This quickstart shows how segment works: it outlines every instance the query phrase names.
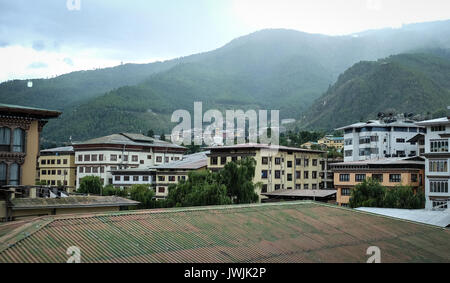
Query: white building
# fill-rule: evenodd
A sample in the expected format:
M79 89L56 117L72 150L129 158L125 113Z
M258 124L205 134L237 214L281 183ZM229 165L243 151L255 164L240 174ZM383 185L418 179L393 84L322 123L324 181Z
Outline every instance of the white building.
M145 169L151 166L165 164L181 159L186 149L180 146L151 138L140 134L120 133L94 139L78 144L74 144L75 156L75 164L77 167L77 189L79 188L80 180L86 176L96 176L100 177L104 185L113 184L113 176L110 171L121 169ZM143 180L141 182L148 182Z
M420 133L425 133L425 128L416 125L414 121L398 118L392 118L389 120L372 120L368 122L362 122L336 129L344 131L344 162L371 160L369 159L381 159L393 157L413 157L419 155L419 149L417 144L411 144L408 141Z
M449 185L450 173L448 164L450 156L449 150L450 126L450 121L448 117L443 118L419 122L416 124L427 128L427 132L425 136L425 155L426 159L425 170L425 174L426 178L425 183L426 205L426 209L448 209L450 202Z

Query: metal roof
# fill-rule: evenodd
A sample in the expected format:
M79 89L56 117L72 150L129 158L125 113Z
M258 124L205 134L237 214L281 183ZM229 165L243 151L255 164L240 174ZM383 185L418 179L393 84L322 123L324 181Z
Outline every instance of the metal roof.
M44 109L25 106L14 105L8 104L4 104L0 103L0 112L7 112L21 114L30 115L36 115L41 117L42 118L55 118L59 117L62 113L60 111Z
M0 262L66 262L69 257L66 253L69 246L79 247L83 263L97 262L150 263L234 263L345 262L366 262L368 258L366 252L369 247L376 246L381 248L381 262L450 262L450 231L433 227L313 202L286 202L270 204L246 205L118 212L112 213L66 216L42 217L13 230L5 231L0 227L3 235L0 239Z
M420 126L428 126L437 125L450 124L450 119L448 117L444 117L442 118L441 118L429 120L417 122L416 124Z
M181 160L175 161L165 164L149 167L152 169L158 169L156 170L165 169L199 169L207 166L208 158L207 154L210 154L210 151L204 151L206 152L201 152L189 155L185 155Z
M335 129L338 131L353 128L376 127L416 127L420 126L419 124L413 121L409 121L407 122L400 120L395 121L391 122L386 122L378 120L371 120L367 122L361 122Z
M75 144L76 145L80 145L103 144L109 144L132 145L143 146L156 147L160 147L177 148L184 149L185 147L180 146L164 141L144 136L145 135L139 134L122 133L120 134L114 134L89 140L87 141Z
M139 202L119 197L113 196L75 196L77 197L53 198L16 198L11 201L13 210L36 209L63 208L71 208L94 207L128 206L134 206L139 204Z
M332 166L362 166L366 165L370 166L371 165L387 165L385 166L394 165L412 165L410 164L419 165L425 165L425 159L421 157L414 157L410 158L390 158L374 159L359 161L351 161L347 162L335 163L329 164Z
M337 191L335 190L278 190L273 192L267 193L262 193L262 195L269 196L290 197L314 197L323 198L331 196L337 193Z
M211 151L217 150L238 149L258 149L275 150L299 152L310 153L316 153L320 154L325 153L325 151L311 150L304 149L291 147L272 145L264 144L253 144L249 143L251 144L244 144L228 146L219 146L206 148Z
M68 147L64 147L52 148L39 151L42 153L51 153L62 152L66 152L71 153L69 152L74 152L74 150L73 146L66 146Z
M363 211L395 218L433 225L441 227L448 227L450 224L450 210L448 209L444 211L434 211L421 209L417 210L400 209L380 208L358 208L357 210Z

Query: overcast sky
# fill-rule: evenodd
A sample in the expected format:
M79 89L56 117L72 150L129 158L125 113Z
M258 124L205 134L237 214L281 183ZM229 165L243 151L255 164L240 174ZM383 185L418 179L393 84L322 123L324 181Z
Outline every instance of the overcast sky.
M289 28L311 33L334 35L350 34L369 29L392 27L399 27L403 24L450 19L450 0L258 0L0 0L0 81L15 79L50 77L77 70L83 70L117 65L121 63L144 63L175 58L218 48L235 38L264 28Z

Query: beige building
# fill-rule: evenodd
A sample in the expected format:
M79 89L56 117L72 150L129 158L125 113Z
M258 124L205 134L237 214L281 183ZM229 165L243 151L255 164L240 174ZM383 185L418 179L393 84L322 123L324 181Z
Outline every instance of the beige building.
M361 183L366 179L371 178L379 181L382 186L390 188L394 188L398 186L411 186L415 191L424 190L424 175L425 163L423 158L419 157L401 159L395 158L375 160L348 162L331 165L334 175L334 185L337 192L337 204L341 206L349 206L351 193L355 186Z
M323 170L321 163L326 152L279 146L278 147L260 144L243 144L245 145L226 146L209 148L211 153L208 156L208 169L215 171L224 167L226 163L239 160L243 158L250 157L254 158L256 163L254 183L262 185L257 190L258 195L280 190L315 190L323 188L323 181L321 177Z
M342 137L336 137L329 135L328 135L323 138L317 141L318 145L322 146L324 145L329 148L334 148L338 150L342 150L344 147L344 138Z
M74 191L76 186L76 176L77 172L75 162L75 153L72 145L67 147L64 147L42 150L39 159L39 170L38 168L39 181L43 181L50 186L66 187L68 192L70 193Z

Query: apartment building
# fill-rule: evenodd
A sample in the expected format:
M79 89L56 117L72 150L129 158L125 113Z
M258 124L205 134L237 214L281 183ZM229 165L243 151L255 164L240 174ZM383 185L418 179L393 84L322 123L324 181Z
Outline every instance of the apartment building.
M256 190L261 197L261 193L268 193L280 190L315 190L323 188L323 181L321 177L322 169L321 162L325 153L326 152L279 146L274 146L259 144L246 144L233 146L213 147L209 148L210 152L208 156L208 169L213 170L219 170L223 168L226 163L236 161L247 157L251 157L255 159L256 163L254 183L259 183L263 185Z
M374 159L381 159L395 157L403 158L404 157L413 157L419 155L419 149L417 145L409 143L408 140L412 139L419 133L425 133L426 129L424 127L416 125L414 121L402 118L391 118L380 120L372 120L368 122L357 123L336 129L344 131L344 162L359 161Z
M397 186L410 186L416 191L424 190L425 170L425 160L420 157L413 157L411 158L394 158L374 160L364 161L356 161L332 164L331 167L334 172L334 185L337 192L336 200L338 205L343 206L348 206L349 204L351 193L355 186L370 178L377 180L384 186L390 188L394 188Z
M76 187L79 187L81 179L86 176L98 176L102 181L103 185L113 184L113 178L112 171L124 169L146 169L151 166L165 164L181 159L187 148L167 142L148 137L141 134L120 133L94 139L81 143L73 145L75 152L75 163L77 167L77 180Z
M448 209L450 202L449 184L450 174L448 163L450 158L449 146L450 130L450 119L447 117L444 118L436 119L426 121L418 122L417 125L426 127L427 131L425 138L425 153L424 155L426 159L425 170L426 180L425 184L426 204L426 209L441 210Z
M328 135L317 141L317 144L321 146L325 146L329 148L334 148L337 150L342 150L344 147L344 137L337 137L330 135Z
M209 151L184 156L182 160L177 161L162 165L151 167L151 170L154 170L155 174L155 196L158 198L167 198L169 190L168 189L170 185L174 185L178 184L182 180L187 180L190 172L203 170L207 170L208 157Z
M76 184L76 178L77 172L75 162L75 152L72 146L63 147L41 150L38 162L39 166L38 171L39 181L43 181L50 186L63 186L67 188L67 192L71 193L75 190Z

